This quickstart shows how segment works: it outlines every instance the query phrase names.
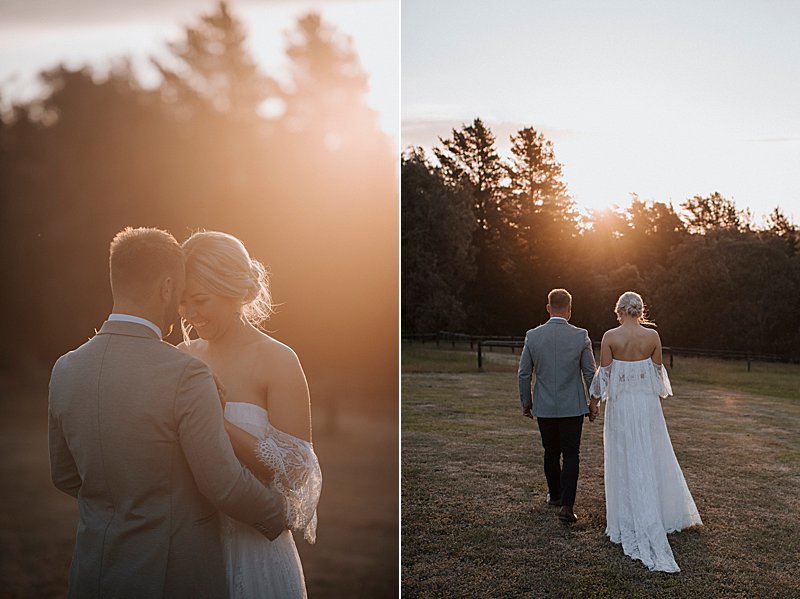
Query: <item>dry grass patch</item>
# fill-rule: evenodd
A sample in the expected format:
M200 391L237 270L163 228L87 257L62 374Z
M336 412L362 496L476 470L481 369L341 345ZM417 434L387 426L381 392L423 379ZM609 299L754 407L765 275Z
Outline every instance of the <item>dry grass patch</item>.
M405 348L403 362L402 395L402 596L413 597L795 597L799 592L794 567L800 560L800 402L792 397L761 396L716 384L687 382L676 372L673 380L676 396L662 403L673 444L705 526L669 536L680 574L653 573L629 558L605 536L602 442L603 416L584 427L581 468L576 509L581 521L570 528L558 523L555 508L546 507L541 443L535 424L519 415L514 356L496 355L494 371L478 373L472 353L442 349L434 364L447 364L448 372L427 371L419 364L432 349ZM800 367L795 371L777 372L777 389L800 379Z

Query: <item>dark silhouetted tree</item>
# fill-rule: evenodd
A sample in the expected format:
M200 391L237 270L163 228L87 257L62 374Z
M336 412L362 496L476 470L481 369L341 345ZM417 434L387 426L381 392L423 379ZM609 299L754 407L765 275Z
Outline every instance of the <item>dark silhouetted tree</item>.
M766 220L767 230L769 234L779 237L784 241L787 255L792 256L800 253L800 230L785 215L779 207L775 207Z
M446 186L427 161L421 149L413 148L404 155L401 168L402 212L401 218L403 223L401 239L402 265L402 325L404 330L422 332L445 330L459 330L464 326L466 316L462 296L465 285L474 284L474 260L471 243L473 230L476 225L470 209L470 197L461 189Z
M441 146L434 148L434 153L439 163L441 176L446 185L469 195L475 226L473 236L476 265L476 284L469 287L467 295L472 316L482 329L502 327L503 313L496 310L496 298L498 293L507 293L513 290L510 279L513 272L513 247L517 241L515 237L516 217L512 200L504 183L507 179L506 168L497 152L495 136L480 119L475 119L472 124L463 126L460 130L453 129L450 139L440 139Z
M630 262L637 265L642 273L665 264L670 250L682 241L687 235L686 226L672 206L660 202L642 201L635 194L627 211L628 228L624 235Z
M681 204L686 216L687 228L689 232L702 235L714 231L733 231L745 229L746 220L743 214L737 210L734 201L724 198L719 192L715 192L706 197L696 195Z
M563 178L562 165L556 160L552 142L529 126L511 136L511 155L508 170L510 181L510 196L514 202L514 207L518 214L517 219L520 235L527 243L534 243L540 239L555 247L577 235L578 215Z

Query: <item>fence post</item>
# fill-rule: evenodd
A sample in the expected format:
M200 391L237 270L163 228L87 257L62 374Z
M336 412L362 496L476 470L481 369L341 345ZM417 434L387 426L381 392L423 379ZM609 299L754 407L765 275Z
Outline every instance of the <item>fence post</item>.
M480 340L477 343L477 349L478 369L482 371L482 344Z
M749 351L747 353L747 371L750 372L751 370L751 355Z

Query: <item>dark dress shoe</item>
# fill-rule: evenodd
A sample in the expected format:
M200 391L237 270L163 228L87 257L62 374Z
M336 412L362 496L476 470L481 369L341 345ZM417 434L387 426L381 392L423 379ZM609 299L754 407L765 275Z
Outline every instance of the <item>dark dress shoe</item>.
M546 499L546 503L551 506L561 506L561 501L559 498L551 499L551 496L548 492Z
M570 506L563 506L560 511L558 516L560 521L564 523L575 523L578 519Z

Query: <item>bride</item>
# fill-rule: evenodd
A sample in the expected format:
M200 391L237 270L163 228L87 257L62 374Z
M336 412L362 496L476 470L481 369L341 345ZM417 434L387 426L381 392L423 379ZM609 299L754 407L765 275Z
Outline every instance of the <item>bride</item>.
M606 533L614 543L621 543L625 554L641 561L651 570L679 572L667 539L667 533L678 531L702 522L674 453L659 400L672 394L669 378L663 365L661 341L657 332L641 325L653 324L646 319L643 301L637 293L629 291L621 295L614 310L621 325L604 333L601 345L601 364L590 387L591 400L590 411L596 413L600 399L606 400L604 431L604 449L607 526Z
M255 529L222 515L222 540L230 598L274 597L287 598L307 597L302 567L291 530L302 531L306 540L313 543L316 535L316 507L321 487L321 473L311 442L310 400L305 375L293 350L256 328L273 312L264 266L250 257L241 240L222 232L204 231L193 234L182 244L186 266L186 285L180 308L185 340L181 348L205 362L215 374L224 406L225 426L237 457L266 485L273 485L287 500L287 530L271 542ZM193 328L200 338L189 340L189 334Z

